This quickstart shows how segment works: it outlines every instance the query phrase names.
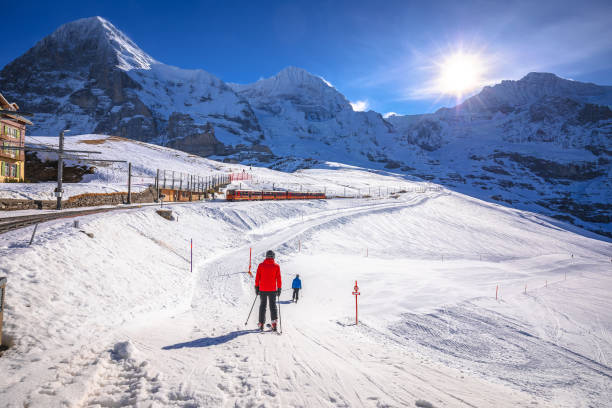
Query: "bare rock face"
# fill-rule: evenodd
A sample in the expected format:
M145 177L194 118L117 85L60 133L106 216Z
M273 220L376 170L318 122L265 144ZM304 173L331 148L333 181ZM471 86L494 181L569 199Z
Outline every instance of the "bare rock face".
M225 146L216 139L213 126L209 123L201 127L193 125L193 119L187 115L181 114L175 112L171 115L168 126L169 132L177 136L167 145L170 147L187 152L202 156L221 155L225 154ZM179 138L178 135L186 135Z

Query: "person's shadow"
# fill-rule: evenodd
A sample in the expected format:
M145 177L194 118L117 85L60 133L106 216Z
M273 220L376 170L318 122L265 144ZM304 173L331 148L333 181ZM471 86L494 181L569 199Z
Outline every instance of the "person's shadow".
M220 336L214 337L201 338L196 340L191 341L162 347L163 350L169 350L185 348L207 347L222 344L230 341L240 336L252 333L259 333L259 330L242 330L236 331Z

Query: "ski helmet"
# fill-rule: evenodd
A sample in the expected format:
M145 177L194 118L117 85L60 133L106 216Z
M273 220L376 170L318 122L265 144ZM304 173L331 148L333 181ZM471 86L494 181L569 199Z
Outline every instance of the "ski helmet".
M266 258L270 258L273 259L275 258L275 254L272 250L268 250L266 253Z

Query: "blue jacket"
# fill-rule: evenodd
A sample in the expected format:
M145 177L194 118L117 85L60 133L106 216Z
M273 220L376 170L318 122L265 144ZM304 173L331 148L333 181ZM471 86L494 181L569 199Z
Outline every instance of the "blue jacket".
M300 279L296 277L293 281L292 284L292 288L294 289L299 288L297 289L301 289L301 281Z

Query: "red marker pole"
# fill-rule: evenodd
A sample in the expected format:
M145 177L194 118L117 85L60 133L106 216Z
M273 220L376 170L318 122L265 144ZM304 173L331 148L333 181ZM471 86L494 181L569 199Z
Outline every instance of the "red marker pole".
M248 272L250 276L252 276L251 269L252 250L252 248L250 248L249 255L249 268Z
M496 285L496 300L498 300L498 285Z
M359 288L357 284L357 281L355 281L354 292L351 294L355 295L356 314L356 325L358 325L358 300L357 296L360 295Z
M190 260L190 271L192 274L193 268L193 239L191 239L190 245L191 249Z

